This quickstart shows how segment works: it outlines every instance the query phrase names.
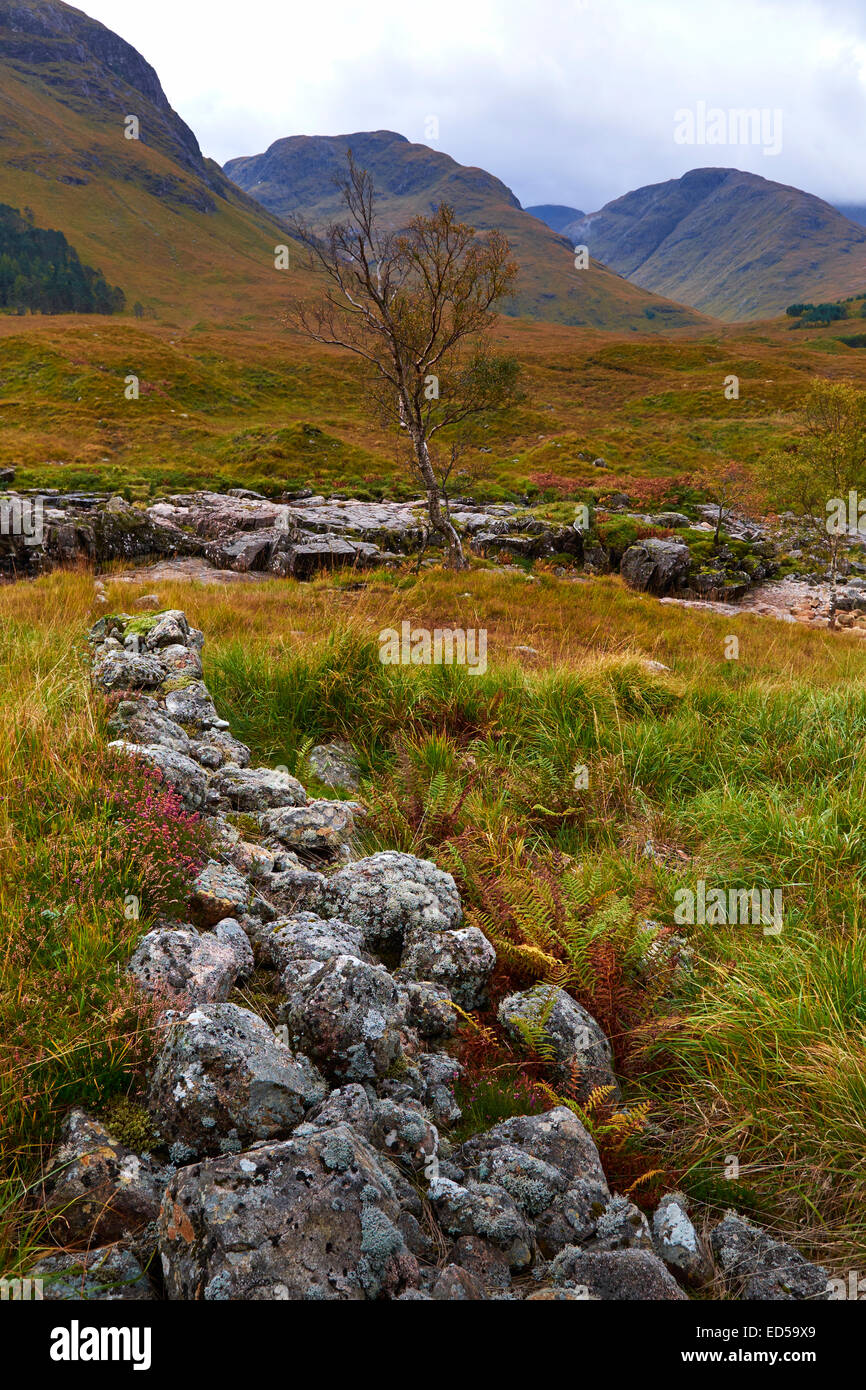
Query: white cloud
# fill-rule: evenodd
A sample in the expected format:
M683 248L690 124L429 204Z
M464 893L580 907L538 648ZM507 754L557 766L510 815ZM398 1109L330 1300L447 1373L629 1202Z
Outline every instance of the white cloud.
M208 0L208 4L155 0L133 7L125 0L82 0L86 10L135 45L157 69L170 101L196 132L205 152L220 160L261 151L280 136L390 128L423 143L426 116L439 116L439 147L462 162L485 167L509 184L524 203L557 200L589 210L635 186L678 176L691 167L733 165L841 201L866 203L862 132L866 125L866 16L862 0L628 0L439 0L408 7L403 0L381 0L370 8L351 0L330 0L327 5L279 6L272 0ZM781 108L784 146L776 158L750 146L680 146L673 141L674 111L701 101L709 106Z

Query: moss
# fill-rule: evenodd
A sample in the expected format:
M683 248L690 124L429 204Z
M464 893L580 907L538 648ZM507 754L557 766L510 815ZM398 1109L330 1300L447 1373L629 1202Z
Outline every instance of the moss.
M263 837L262 826L255 816L248 813L238 812L225 815L226 821L237 829L246 841L252 843L258 843Z
M199 683L200 678L192 675L182 675L166 679L159 687L159 693L164 695L184 689Z
M159 1139L152 1125L150 1115L144 1106L131 1100L127 1096L121 1095L112 1098L106 1106L104 1116L106 1126L114 1138L137 1154L147 1154L159 1145Z
M151 631L161 620L163 613L157 613L138 616L128 620L125 627L125 635L144 635Z

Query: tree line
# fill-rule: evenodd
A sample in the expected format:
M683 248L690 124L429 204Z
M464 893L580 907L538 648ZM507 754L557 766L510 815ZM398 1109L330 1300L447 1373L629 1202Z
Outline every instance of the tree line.
M5 204L0 204L0 311L21 314L28 312L47 314L78 313L114 314L124 309L125 297L123 290L108 284L102 272L84 264L61 232L37 227L29 208L21 211Z

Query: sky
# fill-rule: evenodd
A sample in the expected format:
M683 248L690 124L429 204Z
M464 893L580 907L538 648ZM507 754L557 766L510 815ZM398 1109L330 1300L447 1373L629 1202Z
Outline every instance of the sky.
M496 174L526 206L549 201L592 211L633 188L678 177L692 167L733 166L813 192L833 202L866 204L866 0L461 0L330 0L319 4L294 0L78 0L79 7L123 36L156 68L170 102L195 132L205 153L219 161L262 151L281 137L390 129ZM744 130L728 113L742 109L761 113L754 130Z

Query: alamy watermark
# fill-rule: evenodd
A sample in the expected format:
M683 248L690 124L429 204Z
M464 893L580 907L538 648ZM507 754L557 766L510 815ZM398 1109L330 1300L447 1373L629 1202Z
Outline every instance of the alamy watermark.
M866 536L866 497L861 498L856 490L851 489L847 498L831 498L826 503L827 518L825 525L828 534L834 536Z
M44 537L44 503L42 497L32 499L15 496L10 498L0 499L0 536L13 536L20 537L26 546L41 545Z
M782 151L783 129L783 114L780 108L732 108L708 107L706 102L701 100L694 107L677 109L674 114L674 141L680 145L761 146L764 156L778 156Z
M783 927L783 910L782 889L737 888L707 887L705 880L699 879L695 890L682 888L675 891L674 921L679 925L761 925L764 935L779 935Z
M471 675L483 675L487 668L487 629L437 628L414 628L409 621L403 620L399 631L394 628L383 629L378 636L380 661L384 664L419 665L465 665Z

